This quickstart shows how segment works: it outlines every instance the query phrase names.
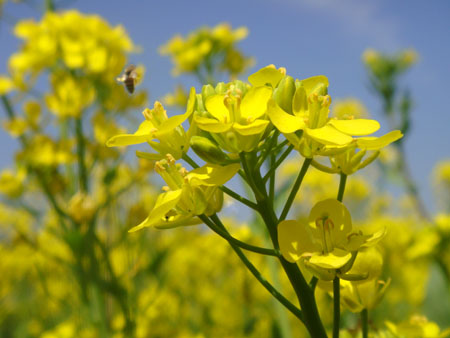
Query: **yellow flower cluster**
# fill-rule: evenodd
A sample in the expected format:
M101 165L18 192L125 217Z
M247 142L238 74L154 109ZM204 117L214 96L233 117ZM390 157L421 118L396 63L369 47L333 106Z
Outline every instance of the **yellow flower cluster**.
M241 26L233 31L229 24L223 23L212 28L208 27L203 27L191 33L185 38L178 34L160 48L161 55L170 55L175 66L173 70L173 75L178 75L182 73L199 71L201 67L220 69L226 70L232 74L238 74L243 72L252 60L243 55L235 46L236 43L245 38L248 34L247 28ZM212 64L215 62L221 62L218 64ZM214 60L219 57L220 61Z

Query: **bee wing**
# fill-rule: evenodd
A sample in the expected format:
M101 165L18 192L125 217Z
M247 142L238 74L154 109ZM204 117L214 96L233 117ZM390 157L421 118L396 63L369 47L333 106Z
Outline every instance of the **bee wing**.
M122 76L116 78L116 81L120 82L124 82L126 79L126 75L122 74L124 75L120 75Z

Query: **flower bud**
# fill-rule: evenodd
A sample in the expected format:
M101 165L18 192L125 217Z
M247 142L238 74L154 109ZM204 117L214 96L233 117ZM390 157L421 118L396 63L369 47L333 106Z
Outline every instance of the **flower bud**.
M229 159L227 155L222 151L218 145L209 139L205 137L199 136L192 136L190 143L191 146L194 151L200 158L209 163L218 164L222 164L226 163Z
M295 91L295 83L294 79L290 76L285 76L280 82L274 92L273 97L277 104L285 111L290 114L292 114L292 102Z
M225 83L224 82L220 82L216 85L215 90L215 92L218 94L225 94L228 88L227 87Z
M203 102L205 102L208 97L216 94L215 90L213 86L209 84L202 86L202 90L201 94Z

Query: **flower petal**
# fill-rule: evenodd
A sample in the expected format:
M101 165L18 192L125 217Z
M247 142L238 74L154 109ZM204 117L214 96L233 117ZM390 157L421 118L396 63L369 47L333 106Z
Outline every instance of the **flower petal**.
M228 109L225 105L224 101L225 95L221 95L218 94L210 96L206 99L205 106L207 111L214 117L221 122L226 122L224 123L230 122L230 114Z
M284 258L293 263L299 260L305 252L314 252L322 249L312 241L312 236L307 226L295 220L285 220L278 224L278 240L281 252Z
M187 176L191 185L195 184L198 185L214 186L218 186L222 185L228 181L239 171L240 167L239 163L223 166L212 164L207 164L199 168L192 170Z
M268 120L264 120L258 119L251 123L246 125L243 125L238 123L234 123L233 125L233 129L240 134L245 136L250 135L254 135L262 133L266 128L269 123L269 121Z
M371 134L375 132L380 128L380 124L375 120L364 119L342 120L332 119L328 122L338 130L348 135L359 136L367 135Z
M152 133L156 130L153 125L150 121L145 120L145 121L141 123L137 131L133 134L122 134L116 135L110 138L106 143L107 147L120 146L126 146L130 145L143 143L153 139Z
M329 86L328 78L326 76L322 75L317 75L319 76L315 76L301 80L301 83L305 90L307 94L308 95L313 92L315 88L319 85L323 85L327 87Z
M335 248L331 253L324 255L314 255L309 259L309 263L325 269L338 269L345 265L351 258L351 253L347 251L337 248Z
M285 112L277 105L275 101L270 100L268 104L268 108L267 112L270 119L277 129L283 133L294 133L294 132L305 128L305 124L303 119L299 117L288 114Z
M179 190L171 191L166 192L159 195L155 204L155 205L147 218L143 222L129 230L129 232L134 232L139 230L145 227L151 227L160 222L163 217L165 217L168 212L176 206L181 197L182 191L180 188Z
M247 92L242 100L240 107L241 118L246 119L250 118L255 119L261 116L266 112L267 108L267 103L271 97L272 93L272 89L263 85L262 87L255 87L251 89Z
M358 147L362 149L373 150L378 150L385 147L403 137L403 134L398 130L394 130L380 137L366 137L358 138L357 141Z
M178 126L179 126L193 113L196 100L196 95L194 86L192 87L190 93L187 105L187 109L185 113L181 115L174 116L162 122L158 129L155 133L155 138L161 135L172 131Z
M328 124L320 128L312 129L307 128L305 131L307 135L320 143L327 145L344 145L348 144L352 142L352 137L339 131L331 125Z
M232 123L223 123L215 119L198 116L195 116L194 120L198 127L203 130L210 132L217 133L225 132L229 130L232 126Z
M253 74L248 77L248 81L255 87L262 86L269 84L273 87L277 87L276 86L281 79L282 79L284 75L278 70L273 67L268 66L259 70L255 73Z

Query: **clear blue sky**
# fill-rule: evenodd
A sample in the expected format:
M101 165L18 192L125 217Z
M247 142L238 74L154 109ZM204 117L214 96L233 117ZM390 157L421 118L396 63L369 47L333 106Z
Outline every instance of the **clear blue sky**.
M231 23L233 27L244 25L249 28L250 33L247 39L240 43L241 49L248 55L254 56L257 62L255 69L271 63L286 67L290 75L300 78L321 74L327 75L330 80L330 93L333 99L351 96L361 99L369 109L373 117L387 125L380 113L380 105L367 88L367 78L361 60L361 53L370 46L389 53L407 47L414 47L420 55L420 62L403 78L410 88L415 102L411 135L405 143L414 178L418 181L422 196L427 200L427 205L431 206L430 175L435 163L444 158L450 159L450 112L448 108L450 68L450 1L444 0L425 1L421 0L396 1L386 0L373 1L351 0L294 0L162 1L121 0L107 1L62 1L86 13L96 13L106 18L112 25L123 24L134 41L143 48L143 52L132 56L132 62L144 64L148 69L144 85L150 90L150 101L156 100L173 88L175 81L170 75L171 64L169 60L158 55L157 48L176 33L184 34L202 25L212 25L226 21ZM8 56L18 48L19 41L12 36L12 26L2 22L0 28L0 73L5 73ZM10 165L16 143L1 129L0 134L0 168ZM4 10L6 20L35 16L37 12L28 5L8 3ZM187 79L180 79L188 85Z

